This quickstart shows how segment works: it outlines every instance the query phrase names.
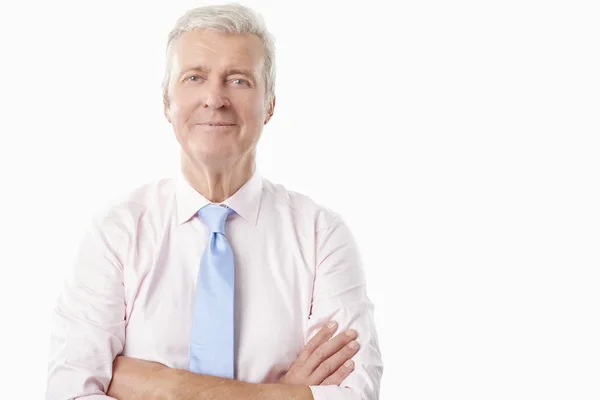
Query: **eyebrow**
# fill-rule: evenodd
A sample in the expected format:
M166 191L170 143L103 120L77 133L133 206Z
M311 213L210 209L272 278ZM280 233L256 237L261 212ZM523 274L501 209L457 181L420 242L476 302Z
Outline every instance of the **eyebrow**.
M255 76L251 70L243 68L229 68L225 70L225 76L236 75L244 75L249 77L255 80ZM182 75L190 71L196 71L206 73L210 69L203 65L197 65L183 69Z
M242 68L233 68L227 70L227 75L234 75L238 74L239 75L243 75L248 76L254 78L254 75L251 70L246 69Z

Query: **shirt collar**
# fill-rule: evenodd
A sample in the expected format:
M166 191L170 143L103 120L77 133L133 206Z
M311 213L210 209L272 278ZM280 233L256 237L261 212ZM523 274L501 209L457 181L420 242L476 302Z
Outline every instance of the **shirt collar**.
M253 225L256 225L262 192L262 177L256 170L251 178L237 191L232 195L221 203L231 208L244 219ZM176 196L177 218L179 225L186 223L197 213L199 209L212 203L193 188L185 177L181 171L179 171L176 178Z

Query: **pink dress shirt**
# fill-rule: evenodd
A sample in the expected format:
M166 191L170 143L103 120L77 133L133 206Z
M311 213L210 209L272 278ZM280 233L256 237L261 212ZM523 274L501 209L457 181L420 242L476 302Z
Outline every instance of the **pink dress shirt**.
M113 360L118 354L158 362L173 368L188 369L191 320L196 279L208 233L196 212L209 201L192 188L180 173L175 177L153 182L140 187L96 217L81 243L70 275L54 309L46 400L89 399L111 399L104 394L111 380ZM376 400L378 396L383 367L373 316L373 306L367 295L363 268L354 238L340 216L317 204L307 197L270 182L255 173L249 181L223 203L236 211L227 221L226 234L234 252L236 302L235 307L236 379L256 383L277 382L287 371L309 339L331 318L339 322L339 332L351 328L357 330L360 350L354 357L355 369L340 386L310 386L315 400Z

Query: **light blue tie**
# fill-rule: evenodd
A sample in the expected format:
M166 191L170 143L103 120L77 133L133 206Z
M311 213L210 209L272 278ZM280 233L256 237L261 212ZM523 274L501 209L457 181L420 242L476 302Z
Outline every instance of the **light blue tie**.
M229 214L234 211L230 208L214 204L209 204L198 211L199 216L207 226L209 233L208 244L203 254L197 281L194 305L190 343L190 371L197 373L234 379L234 263L232 250L225 236L225 223Z

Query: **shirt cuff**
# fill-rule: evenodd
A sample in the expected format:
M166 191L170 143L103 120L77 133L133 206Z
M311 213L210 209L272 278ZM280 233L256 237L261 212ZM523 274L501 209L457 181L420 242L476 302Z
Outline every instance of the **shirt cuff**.
M346 387L341 387L333 385L329 385L327 386L309 386L312 392L314 400L363 400L361 396L354 390L350 388Z

